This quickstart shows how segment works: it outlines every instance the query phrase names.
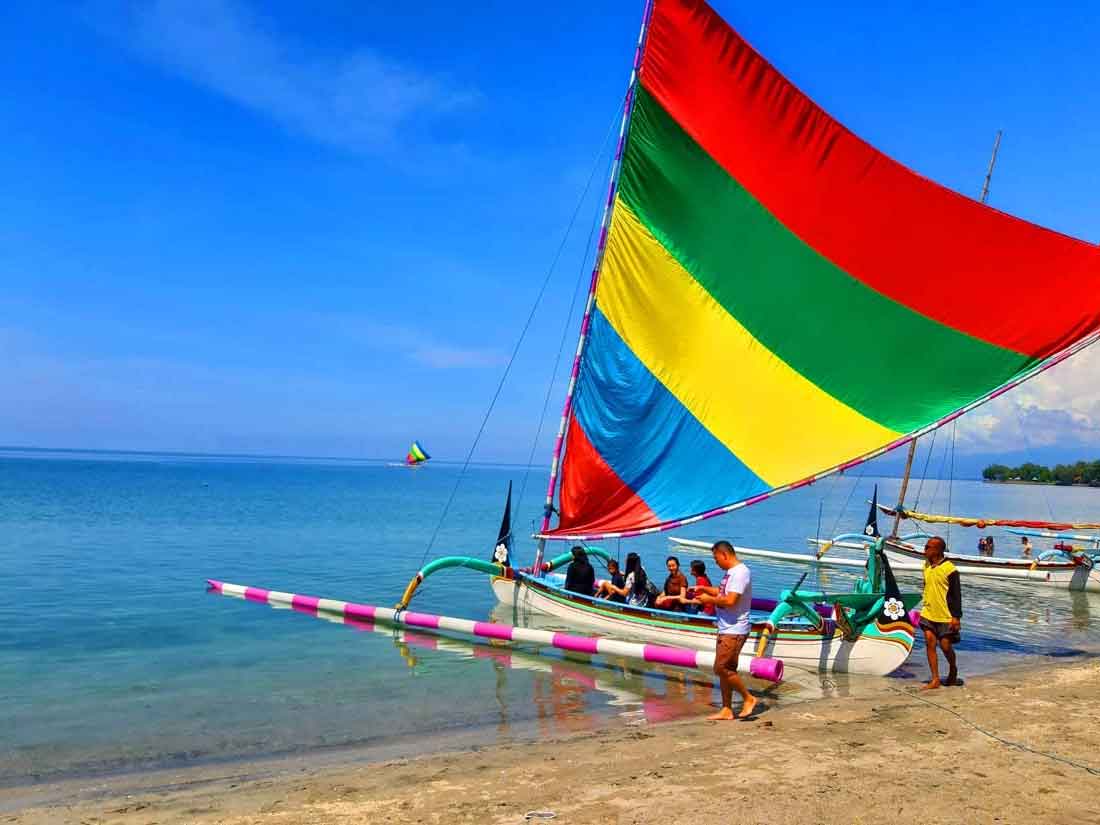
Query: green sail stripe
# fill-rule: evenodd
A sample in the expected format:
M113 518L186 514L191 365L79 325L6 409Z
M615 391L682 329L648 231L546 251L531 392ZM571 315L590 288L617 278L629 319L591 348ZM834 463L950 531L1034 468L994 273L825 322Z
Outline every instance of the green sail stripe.
M871 289L830 262L788 230L726 172L672 119L642 85L638 87L620 182L620 194L653 235L717 301L775 355L826 392L885 427L908 433L959 407L1035 363L1028 356L983 342L931 319Z

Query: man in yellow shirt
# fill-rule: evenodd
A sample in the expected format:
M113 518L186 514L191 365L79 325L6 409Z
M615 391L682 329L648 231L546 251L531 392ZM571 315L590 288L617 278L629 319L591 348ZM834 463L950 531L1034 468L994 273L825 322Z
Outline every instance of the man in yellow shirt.
M931 679L922 689L932 689L959 684L956 662L956 656L953 645L959 641L962 612L960 576L954 565L945 558L947 547L943 538L937 536L929 539L924 549L925 562L923 566L924 587L920 626L924 633ZM949 666L948 678L940 683L937 647L942 650Z

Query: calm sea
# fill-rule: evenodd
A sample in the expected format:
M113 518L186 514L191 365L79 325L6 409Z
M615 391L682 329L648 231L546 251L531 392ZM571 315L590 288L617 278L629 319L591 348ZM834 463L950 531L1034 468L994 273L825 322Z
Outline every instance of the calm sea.
M375 463L2 451L0 455L0 706L0 784L21 784L60 777L348 747L427 752L460 741L490 742L700 714L714 699L709 681L691 674L394 631L363 632L301 614L206 594L204 578L391 606L423 561L430 536L459 471L455 467L429 466L412 472ZM967 588L962 665L969 674L1033 657L1100 651L1100 597L1007 586L1001 589ZM740 544L802 551L807 537L861 527L875 482L885 502L896 496L897 480L848 477L822 483L683 533L694 537L728 537ZM914 483L923 507L951 507L953 512L1092 518L1100 514L1100 490L932 482ZM431 554L490 555L508 481L523 482L522 468L470 469ZM477 619L489 617L495 604L483 575L454 569L428 580L416 600L420 609ZM779 703L861 688L860 677L796 677L772 696ZM802 570L758 562L752 564L758 596L792 585ZM532 471L517 519L517 533L526 533L540 509L546 471ZM658 577L669 545L662 536L630 542ZM914 679L925 675L922 650L893 678ZM975 531L954 530L951 544L970 550L978 539ZM822 584L847 588L850 576L822 573ZM1012 537L998 532L998 553L1009 553ZM525 563L534 545L521 540L518 554Z

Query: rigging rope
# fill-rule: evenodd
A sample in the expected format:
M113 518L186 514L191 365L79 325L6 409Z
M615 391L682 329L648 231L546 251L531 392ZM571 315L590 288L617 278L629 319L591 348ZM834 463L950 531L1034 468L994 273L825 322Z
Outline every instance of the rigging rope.
M527 487L534 458L545 422L556 379L581 290L587 279L589 255L593 247L593 243L600 221L598 216L594 216L582 259L580 272L575 287L551 372L543 405L538 424L529 455L517 502L516 513L522 512L522 505ZM597 168L612 135L620 114L618 109L606 133L594 166L586 183L582 200L587 195Z
M420 562L421 568L433 548L439 533L468 470L470 463L520 350L555 271L600 164L599 160L603 154L602 147L596 159L553 258L522 328L471 446L467 453L455 483L452 489ZM614 122L608 133L614 129ZM605 135L604 144L609 139Z
M957 419L952 422L951 449L951 460L950 473L948 479L948 501L947 514L951 516L952 510L952 503L953 483L955 464L956 431ZM948 546L950 546L951 536L951 523L947 524L947 540Z
M888 685L889 689L906 697L916 699L926 704L953 715L965 724L987 737L1007 746L1013 748L1052 760L1087 772L1093 775L1100 776L1100 768L1052 753L1039 750L1023 743L1007 739L979 725L955 710L935 702L923 696Z
M920 481L918 485L917 493L914 502L914 509L918 509L921 494L927 474L931 456L935 446L936 438L940 429L937 429L932 431L932 439L927 451Z

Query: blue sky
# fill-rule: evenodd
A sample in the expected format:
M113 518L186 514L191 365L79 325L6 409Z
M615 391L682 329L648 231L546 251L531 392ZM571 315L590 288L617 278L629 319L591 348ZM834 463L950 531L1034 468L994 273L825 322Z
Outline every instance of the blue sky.
M526 460L531 443L591 227L605 181L606 135L624 90L642 3L482 3L256 2L249 0L93 0L83 3L22 3L5 9L0 42L6 87L0 105L5 150L0 155L0 443L9 445L375 456L398 456L415 436L442 458L463 455L592 170L598 173L478 456L484 460ZM855 131L913 168L966 194L977 194L995 129L1006 130L990 202L999 208L1094 241L1100 240L1096 43L1100 41L1100 13L1086 4L1025 5L785 4L782 9L725 0L716 6L771 61ZM1052 445L1100 445L1100 358L1086 355L973 417L960 432L960 448L986 452ZM558 377L538 458L545 458L565 383Z

